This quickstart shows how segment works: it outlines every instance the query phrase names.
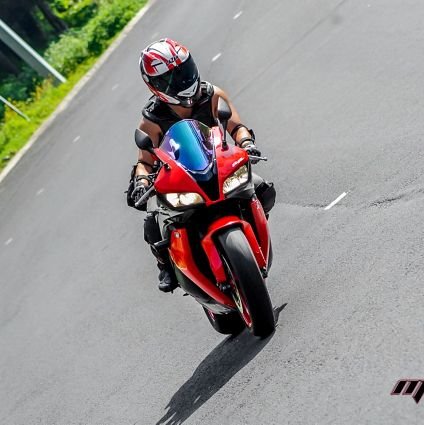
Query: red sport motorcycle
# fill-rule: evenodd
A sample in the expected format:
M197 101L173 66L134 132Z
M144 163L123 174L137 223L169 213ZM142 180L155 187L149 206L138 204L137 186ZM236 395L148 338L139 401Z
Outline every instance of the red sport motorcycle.
M202 305L211 324L218 332L226 334L238 334L245 326L256 336L265 337L275 330L273 309L265 283L272 260L272 251L267 219L261 204L256 196L251 176L251 164L248 154L243 149L228 144L225 139L227 122L231 115L231 109L221 98L218 105L218 116L221 126L210 128L195 120L183 120L176 123L168 130L158 148L154 148L151 139L137 128L135 136L137 146L150 152L154 157L158 166L156 172L149 176L151 185L138 204L148 198L147 210L155 213L161 229L162 240L153 245L158 251L168 250L180 287ZM261 157L251 157L256 160L267 160Z

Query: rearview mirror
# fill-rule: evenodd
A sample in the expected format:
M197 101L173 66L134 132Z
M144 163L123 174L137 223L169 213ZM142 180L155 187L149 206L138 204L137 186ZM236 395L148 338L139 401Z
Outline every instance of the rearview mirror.
M231 118L232 114L231 108L230 107L226 101L221 97L219 97L218 102L217 112L218 118L220 122L225 123Z
M144 150L151 152L153 151L153 145L152 141L148 135L143 131L137 128L135 131L135 142L139 149Z
M223 127L223 148L227 150L226 133L228 121L231 117L232 116L232 112L230 107L226 101L221 97L219 97L218 101L217 112L218 118Z

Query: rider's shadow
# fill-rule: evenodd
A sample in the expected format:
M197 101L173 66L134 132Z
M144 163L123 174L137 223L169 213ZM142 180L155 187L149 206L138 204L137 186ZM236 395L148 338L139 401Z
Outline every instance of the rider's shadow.
M236 373L248 364L268 343L271 339L272 335L265 339L259 339L254 337L246 331L235 337L228 337L215 348L200 364L196 369L193 374L179 389L173 396L166 407L168 410L164 416L155 425L180 425L186 420L233 377ZM284 309L287 304L281 306L274 309L275 318L277 323L280 312Z

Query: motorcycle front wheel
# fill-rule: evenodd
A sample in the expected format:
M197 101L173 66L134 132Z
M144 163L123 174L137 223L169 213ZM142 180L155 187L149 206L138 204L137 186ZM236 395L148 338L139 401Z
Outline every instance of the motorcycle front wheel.
M244 328L244 323L241 318L237 311L228 313L220 313L222 314L214 313L205 307L203 307L207 317L213 328L218 332L222 334L227 334L236 335L240 333Z
M230 228L218 236L222 251L221 253L227 266L229 276L229 282L233 288L233 298L236 304L242 319L250 331L256 336L265 337L271 334L275 328L275 323L273 310L270 298L263 278L253 253L243 232L238 228Z

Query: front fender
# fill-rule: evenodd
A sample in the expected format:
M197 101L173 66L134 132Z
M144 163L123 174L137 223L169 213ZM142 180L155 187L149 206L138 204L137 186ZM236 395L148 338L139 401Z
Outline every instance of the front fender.
M233 227L241 228L246 237L258 264L261 269L266 267L266 260L252 227L248 222L243 220L236 216L227 216L218 219L209 226L207 233L201 242L203 248L208 258L211 269L219 283L225 283L227 279L225 271L215 240L216 240L215 235L224 229L227 229Z
M216 286L215 282L210 281L198 267L193 257L188 235L186 229L176 229L171 232L170 239L169 253L174 265L192 282L196 285L206 294L214 300L223 305L231 309L235 309L236 307L233 300L225 294ZM185 288L187 292L194 296L196 299L196 294L189 289L191 288Z

